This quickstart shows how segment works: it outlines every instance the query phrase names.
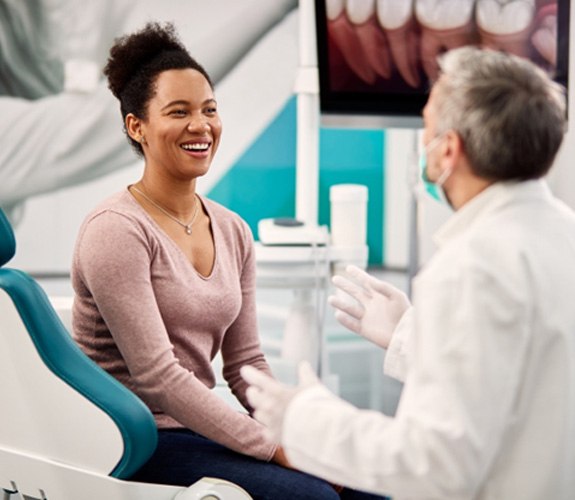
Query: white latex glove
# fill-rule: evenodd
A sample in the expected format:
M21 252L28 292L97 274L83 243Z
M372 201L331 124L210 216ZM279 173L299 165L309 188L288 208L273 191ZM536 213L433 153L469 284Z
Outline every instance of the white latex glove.
M335 317L343 326L373 342L386 350L396 327L403 315L411 305L407 295L388 283L376 279L358 267L350 265L345 268L347 276L337 275L333 277L332 282L340 291L345 292L349 296L333 295L328 298L328 303L336 309Z
M298 368L299 382L297 386L289 386L280 382L251 366L247 365L241 368L240 372L245 381L250 385L246 392L246 396L250 405L254 408L253 417L265 426L268 436L274 441L279 443L281 439L284 415L289 403L297 393L312 385L321 383L308 362L301 362Z

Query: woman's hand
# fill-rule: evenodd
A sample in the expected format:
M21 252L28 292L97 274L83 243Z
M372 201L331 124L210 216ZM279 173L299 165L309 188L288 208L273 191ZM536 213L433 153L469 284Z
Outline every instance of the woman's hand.
M289 462L282 447L278 445L278 447L272 458L272 461L286 468L290 469L294 469L294 468Z
M289 469L296 470L289 462L282 447L278 446L272 458L272 461L284 467ZM339 493L344 489L343 486L338 485L330 483L333 488Z

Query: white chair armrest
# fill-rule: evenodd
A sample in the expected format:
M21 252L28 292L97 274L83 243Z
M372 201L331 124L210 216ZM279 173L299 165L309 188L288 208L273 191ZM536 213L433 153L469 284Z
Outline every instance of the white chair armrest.
M179 492L174 496L174 500L248 500L252 498L247 492L240 487L227 481L220 479L205 477L195 483L185 490Z

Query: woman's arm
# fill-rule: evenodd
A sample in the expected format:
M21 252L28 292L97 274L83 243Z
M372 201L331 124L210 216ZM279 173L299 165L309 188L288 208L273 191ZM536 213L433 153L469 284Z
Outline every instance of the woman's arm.
M245 396L247 385L239 372L240 368L245 365L251 365L272 376L271 370L265 358L261 348L257 325L256 298L256 269L255 252L252 235L246 224L242 222L241 242L237 251L243 250L245 255L241 258L240 283L242 298L242 305L239 315L227 331L224 337L222 347L222 356L224 363L223 374L233 393L244 407L251 412L251 408Z

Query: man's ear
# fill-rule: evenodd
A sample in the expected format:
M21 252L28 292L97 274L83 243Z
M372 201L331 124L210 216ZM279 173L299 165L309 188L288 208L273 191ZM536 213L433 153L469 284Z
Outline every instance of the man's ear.
M461 136L453 130L448 130L445 134L445 138L443 146L444 150L443 158L444 164L444 168L449 168L454 171L461 162L462 156L464 153L464 145Z
M138 142L141 142L144 135L142 129L142 124L141 120L132 113L128 113L125 118L125 126L127 134L134 140Z

